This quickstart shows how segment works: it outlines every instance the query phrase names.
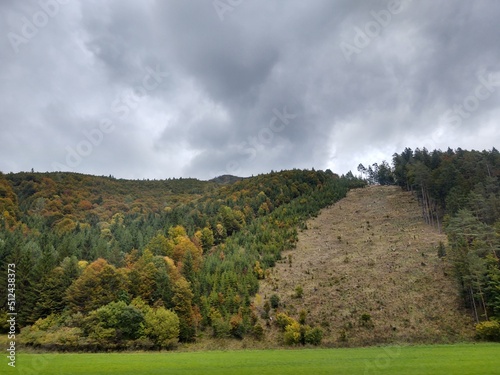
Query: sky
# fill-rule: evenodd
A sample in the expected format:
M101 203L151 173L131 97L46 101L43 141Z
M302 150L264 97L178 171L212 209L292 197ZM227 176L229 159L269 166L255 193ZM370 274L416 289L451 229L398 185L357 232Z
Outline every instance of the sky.
M0 172L34 171L67 171L132 179L157 179L185 177L208 179L224 174L247 176L287 169L330 169L340 175L386 159L408 147L434 149L500 149L500 26L500 2L495 0L374 0L370 1L336 0L156 0L0 0Z

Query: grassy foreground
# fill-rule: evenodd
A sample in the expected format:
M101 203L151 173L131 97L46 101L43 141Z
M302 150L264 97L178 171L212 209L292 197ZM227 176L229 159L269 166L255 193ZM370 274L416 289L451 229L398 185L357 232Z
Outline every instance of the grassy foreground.
M18 354L15 369L8 366L4 358L1 374L33 374L42 375L83 374L87 375L96 374L136 375L149 374L184 374L188 375L209 374L219 375L230 374L247 374L272 375L295 374L331 375L342 374L403 374L407 375L438 374L464 375L469 374L500 374L500 344L459 344L461 345L398 346L343 349L266 350L191 352L139 353L83 354Z

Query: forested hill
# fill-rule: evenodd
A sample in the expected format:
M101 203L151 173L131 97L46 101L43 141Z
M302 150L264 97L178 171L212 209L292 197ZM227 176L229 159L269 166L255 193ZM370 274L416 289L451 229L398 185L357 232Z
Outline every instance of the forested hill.
M24 216L41 216L53 223L64 217L76 221L89 223L110 220L115 213L128 214L143 214L158 213L166 208L189 202L216 189L219 185L214 182L201 181L196 179L140 180L128 180L71 173L57 173L26 173L8 174L0 177L0 209L8 211L12 220L20 219L20 213ZM10 202L5 199L10 198Z
M365 186L364 181L354 178L341 178L329 171L292 170L271 173L234 181L202 181L187 179L156 181L131 181L66 173L25 173L0 175L0 263L16 265L16 305L11 307L5 299L0 307L1 325L7 322L6 313L14 308L17 314L17 328L22 330L22 342L28 345L62 349L149 348L173 347L179 341L188 342L206 334L221 337L258 336L257 316L249 300L257 291L259 278L281 258L281 251L295 247L298 226L321 209L343 197L349 188ZM0 270L1 288L7 289L7 269Z

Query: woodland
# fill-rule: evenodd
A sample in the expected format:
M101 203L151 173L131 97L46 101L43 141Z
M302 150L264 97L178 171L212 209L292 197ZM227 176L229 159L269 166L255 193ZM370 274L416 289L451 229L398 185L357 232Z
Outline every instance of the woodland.
M365 182L356 178L341 178L329 171L291 170L271 173L243 179L226 176L210 181L190 179L172 179L160 181L130 181L68 173L27 173L0 175L0 258L2 264L15 264L17 324L24 344L45 349L81 350L174 348L178 342L192 342L205 331L217 338L241 338L246 335L261 339L263 331L251 302L258 289L258 282L280 257L281 251L294 247L299 227L322 208L342 198L350 188L365 186ZM309 342L318 342L319 331L311 327L308 331ZM10 306L3 301L1 322L5 324ZM2 287L7 290L7 268L3 268L1 278Z

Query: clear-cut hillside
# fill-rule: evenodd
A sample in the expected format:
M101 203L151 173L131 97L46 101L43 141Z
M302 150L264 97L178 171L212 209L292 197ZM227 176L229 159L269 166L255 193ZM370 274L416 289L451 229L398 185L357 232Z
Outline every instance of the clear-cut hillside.
M280 311L289 311L291 316L298 318L300 310L304 309L308 312L307 325L321 325L325 331L324 344L356 346L389 343L453 342L470 339L473 334L473 323L468 312L463 308L450 267L445 258L437 258L437 248L440 241L446 244L446 236L423 222L419 206L412 194L395 187L374 186L350 191L346 198L321 212L319 216L308 221L307 228L299 234L299 241L296 249L283 253L283 259L262 282L259 294L263 301L276 293L281 299ZM294 290L299 284L304 289L303 298L295 298ZM269 339L280 334L276 328L268 328Z

